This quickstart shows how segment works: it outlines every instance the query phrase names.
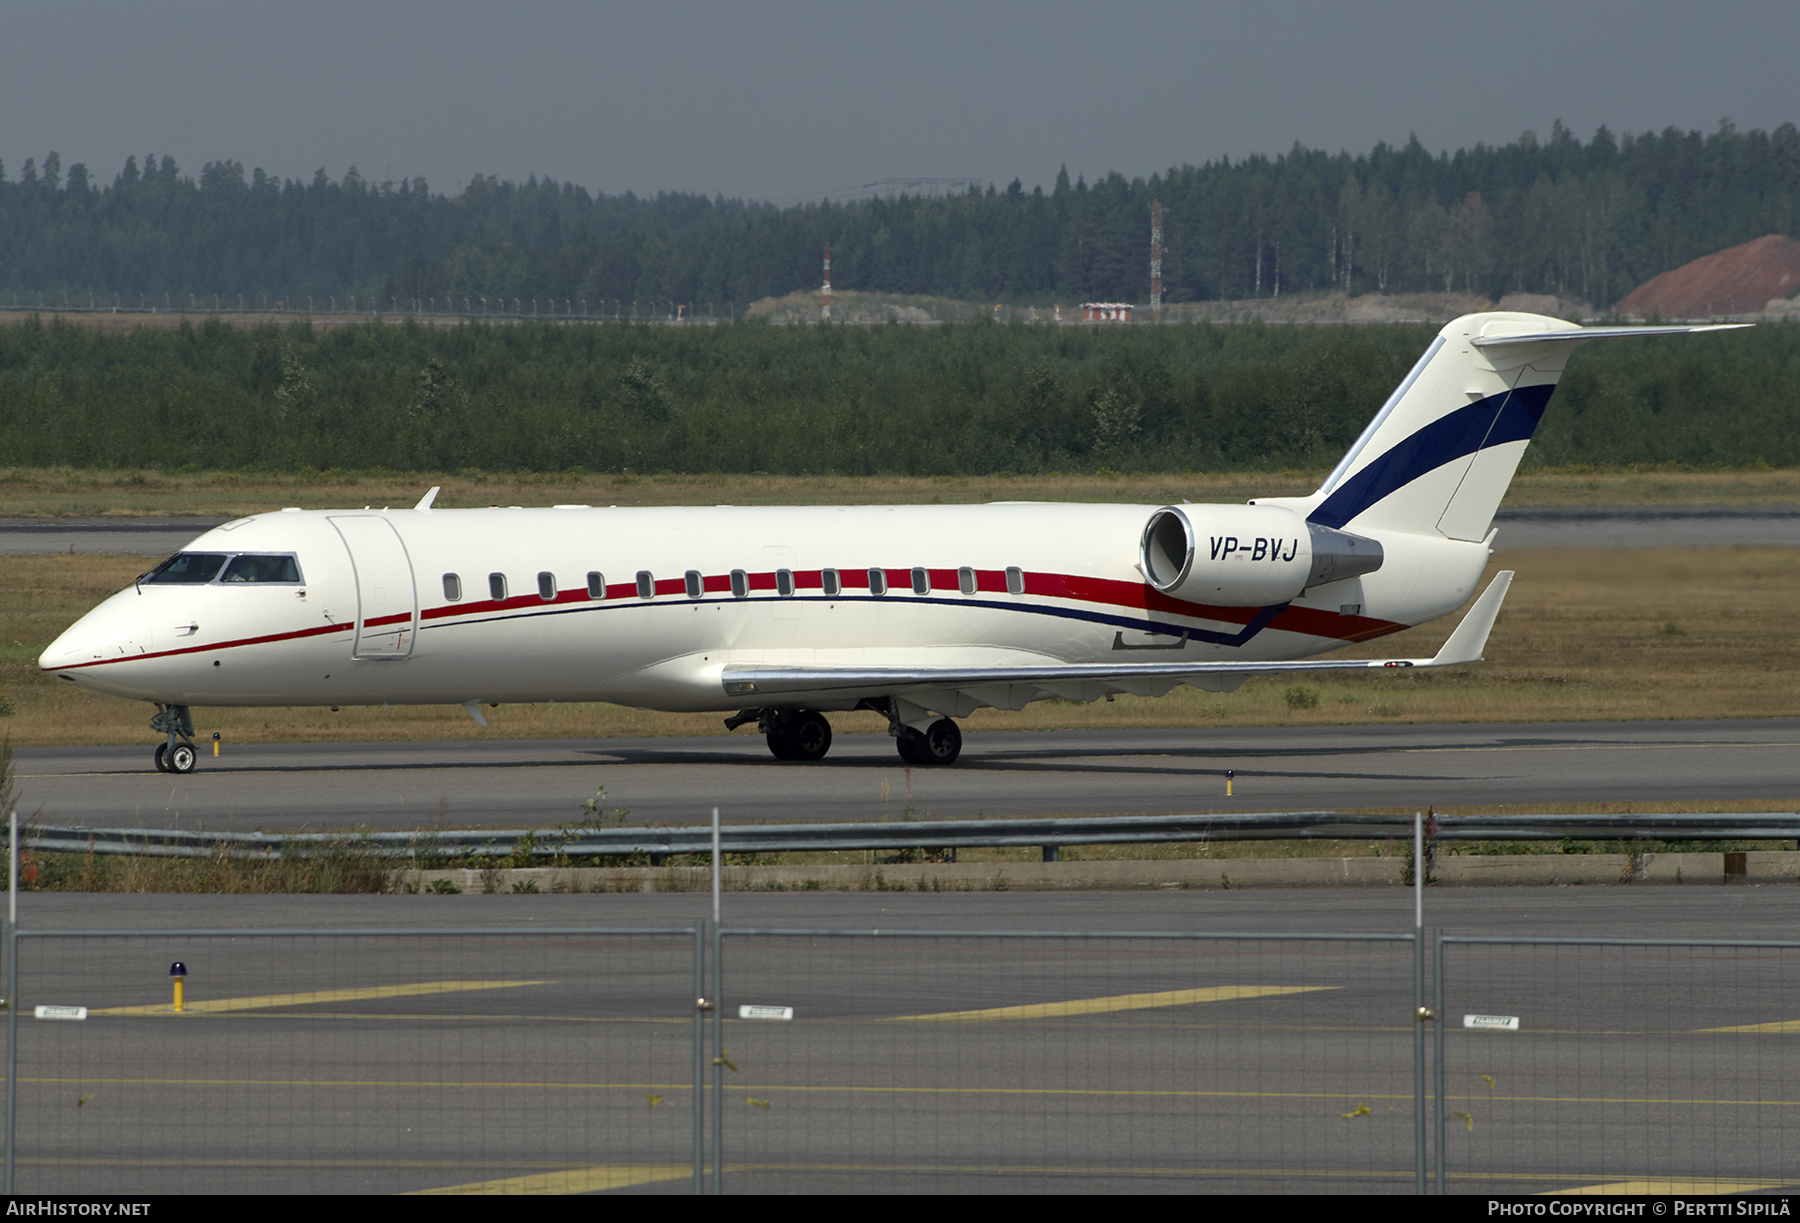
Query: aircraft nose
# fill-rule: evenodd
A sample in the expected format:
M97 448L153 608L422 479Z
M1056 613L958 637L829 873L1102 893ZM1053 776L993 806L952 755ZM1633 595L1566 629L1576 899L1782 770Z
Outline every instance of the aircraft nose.
M40 656L38 663L43 671L56 671L83 664L146 654L154 650L154 632L132 590L114 596L79 620L52 642Z

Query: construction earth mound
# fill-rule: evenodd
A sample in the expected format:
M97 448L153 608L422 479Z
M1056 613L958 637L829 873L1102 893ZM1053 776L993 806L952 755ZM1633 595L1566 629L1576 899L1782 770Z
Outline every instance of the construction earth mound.
M1651 278L1621 300L1616 311L1624 317L1678 319L1800 317L1800 300L1793 296L1800 291L1800 244L1780 235L1768 235L1750 242L1709 255Z

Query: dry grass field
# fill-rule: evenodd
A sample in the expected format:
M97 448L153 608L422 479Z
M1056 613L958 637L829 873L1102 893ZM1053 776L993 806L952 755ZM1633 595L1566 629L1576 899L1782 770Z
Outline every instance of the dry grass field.
M1776 548L1509 551L1501 559L1519 574L1480 665L1443 671L1306 676L1252 682L1229 696L1181 689L1162 700L1130 697L1088 705L1043 701L1020 712L982 711L967 721L967 730L1087 727L1206 726L1800 716L1800 618L1793 603L1800 588L1800 550ZM90 694L41 675L34 660L56 634L147 566L143 557L0 557L0 696L5 702L0 733L15 745L147 743L149 706ZM607 705L508 706L491 712L484 731L456 707L206 710L197 714L203 730L232 742L695 735L721 732L719 716L658 714ZM1454 617L1348 651L1361 656L1430 655L1454 627ZM879 732L882 720L867 714L833 715L839 733Z
M575 503L603 505L772 504L946 504L1022 500L1163 504L1182 501L1239 502L1255 496L1305 495L1319 485L1323 471L1263 473L1127 473L914 477L723 475L615 475L580 472L544 473L319 472L288 476L260 473L190 473L155 470L101 471L0 467L0 518L119 517L230 517L289 506L313 509L353 506L410 506L432 485L442 486L438 507ZM1644 470L1521 473L1508 492L1506 507L1613 505L1771 504L1800 502L1800 470L1686 471Z

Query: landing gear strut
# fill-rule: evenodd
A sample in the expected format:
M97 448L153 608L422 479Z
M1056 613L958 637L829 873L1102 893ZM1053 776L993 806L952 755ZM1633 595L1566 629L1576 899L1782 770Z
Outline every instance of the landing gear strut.
M199 754L193 741L194 729L189 707L184 705L165 706L159 703L150 724L152 729L166 734L167 742L157 746L154 755L156 768L160 771L181 774L191 773L196 766Z

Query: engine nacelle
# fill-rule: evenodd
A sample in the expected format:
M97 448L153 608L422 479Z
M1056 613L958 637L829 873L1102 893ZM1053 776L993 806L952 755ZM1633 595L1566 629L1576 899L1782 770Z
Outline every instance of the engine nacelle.
M1384 556L1377 542L1308 522L1288 507L1265 505L1168 506L1154 513L1145 527L1139 564L1146 579L1159 591L1181 600L1218 606L1261 607L1289 602L1310 587L1379 569Z

